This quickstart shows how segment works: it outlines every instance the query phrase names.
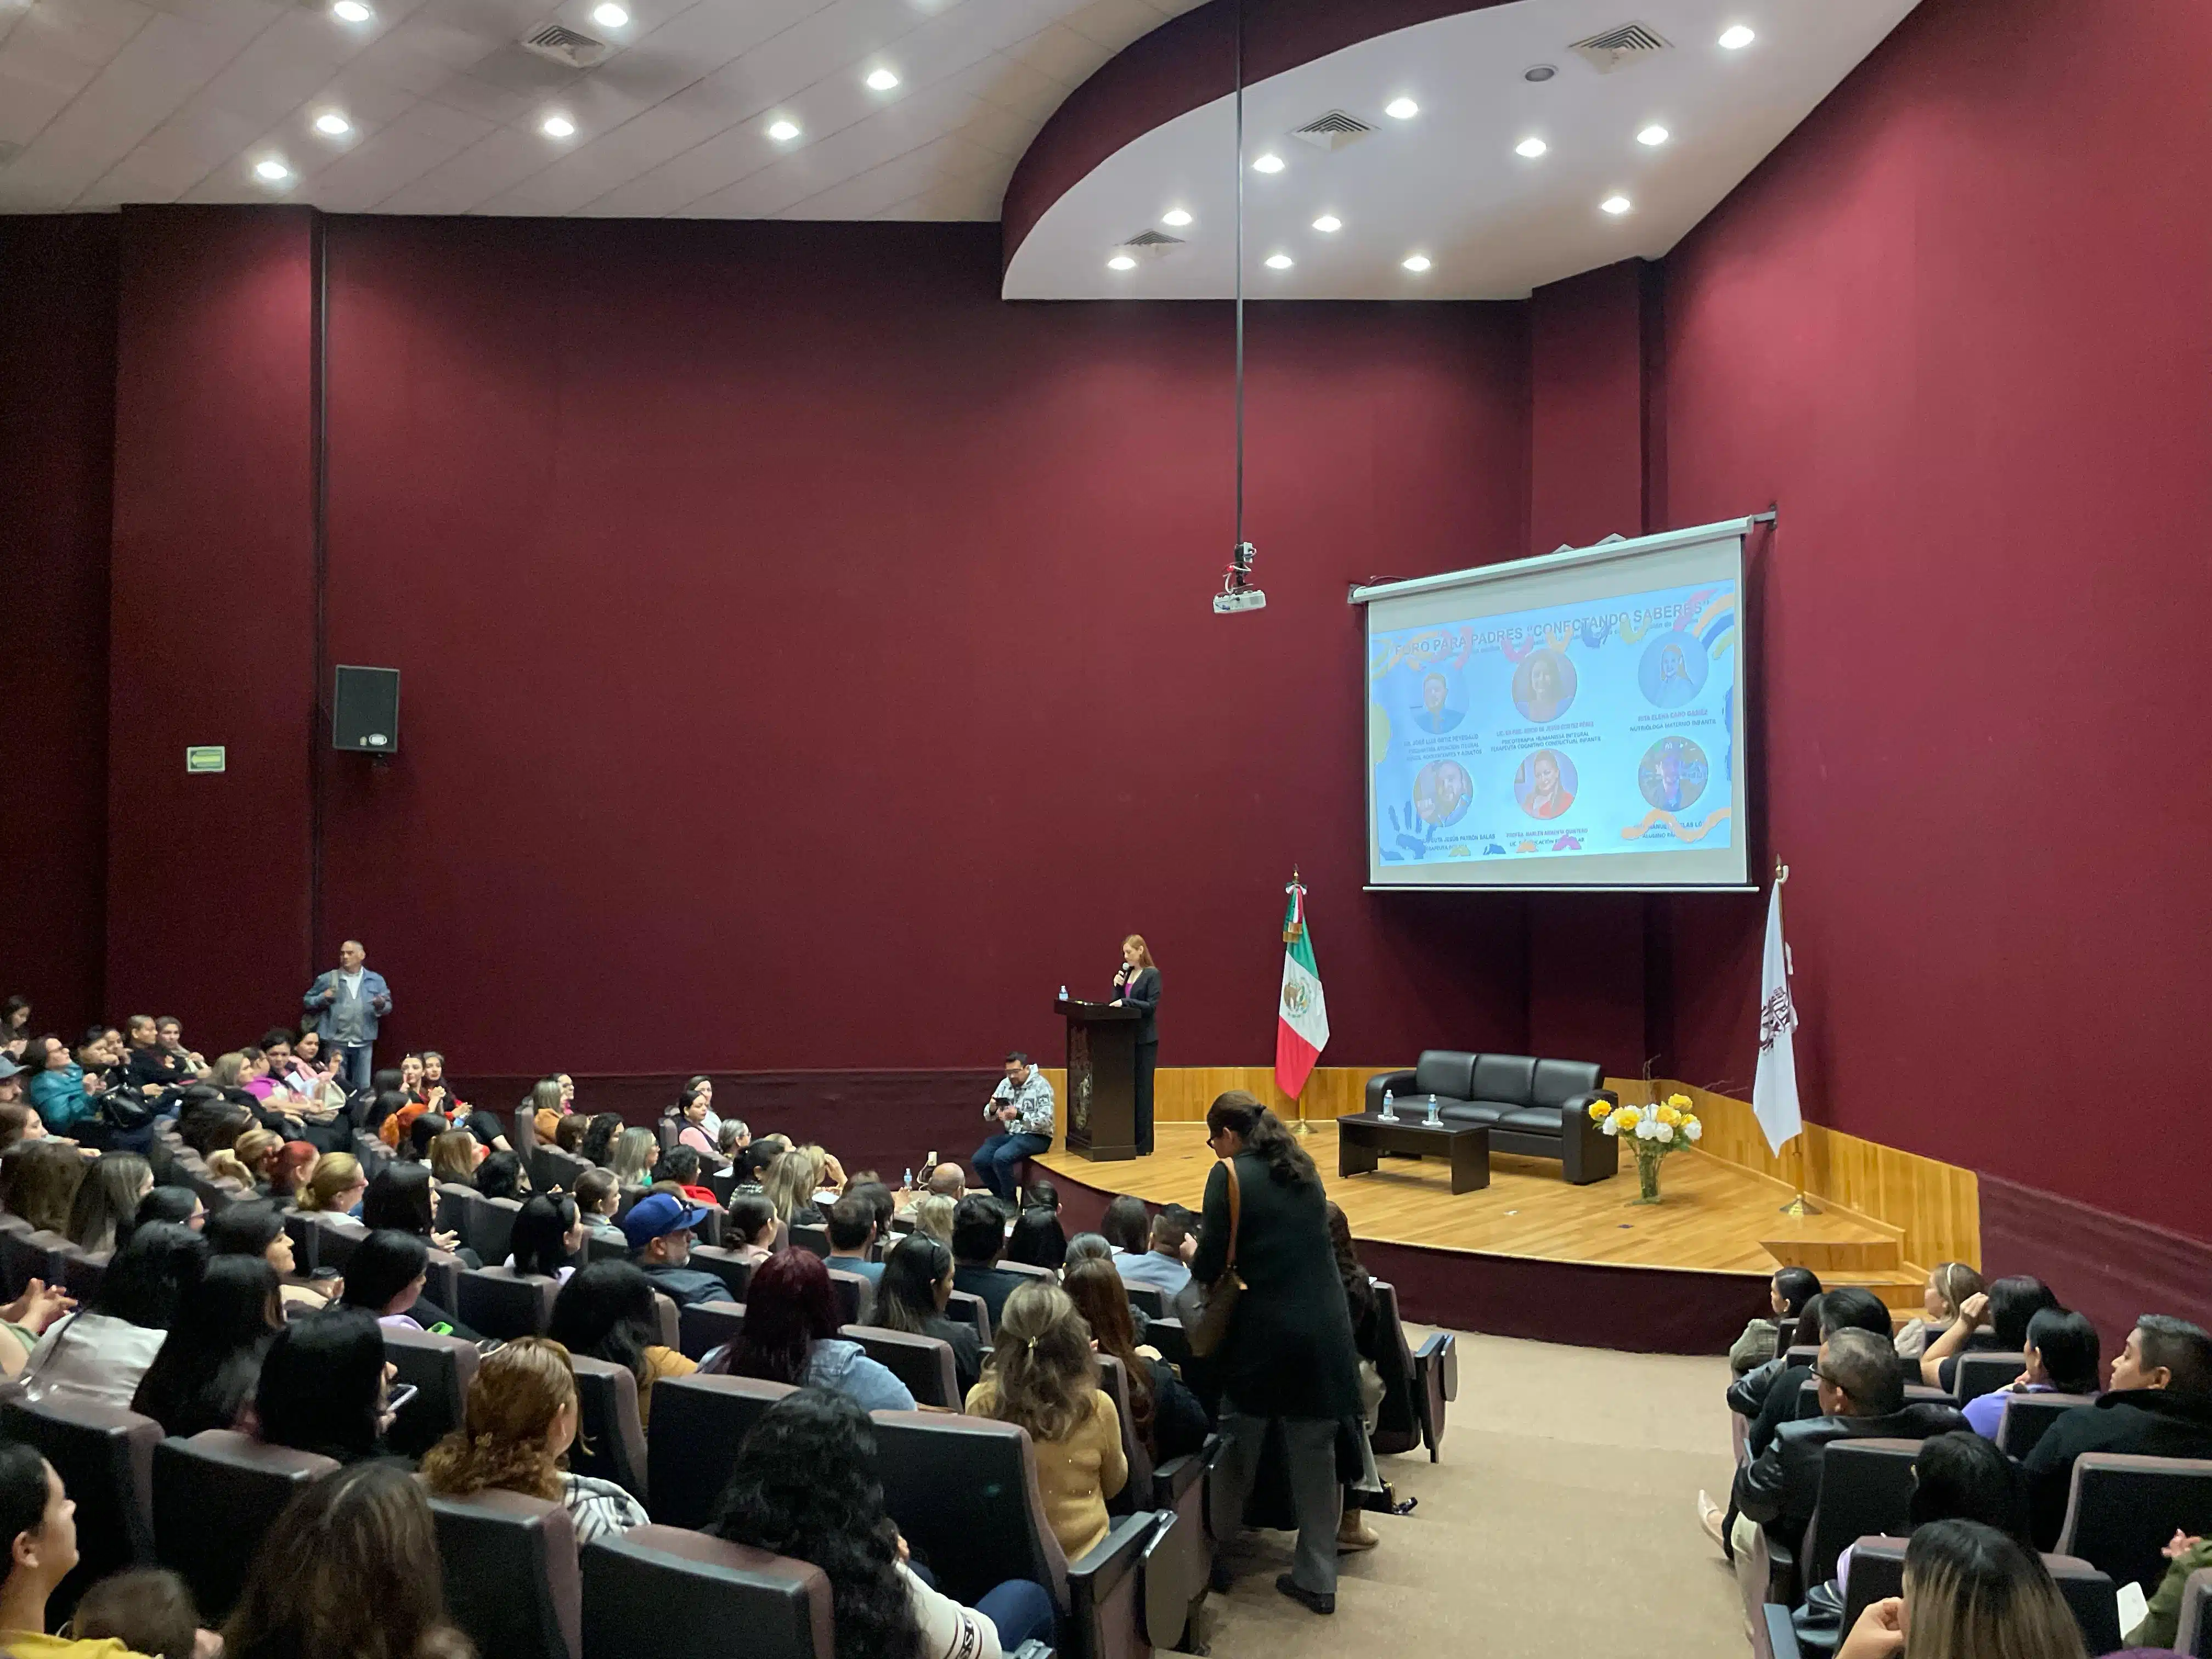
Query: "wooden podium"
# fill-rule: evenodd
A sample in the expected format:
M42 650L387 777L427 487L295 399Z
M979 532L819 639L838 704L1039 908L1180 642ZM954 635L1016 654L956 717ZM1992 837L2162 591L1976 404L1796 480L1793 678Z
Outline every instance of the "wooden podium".
M1062 998L1055 1005L1066 1019L1066 1109L1065 1142L1067 1149L1093 1161L1122 1161L1138 1156L1134 1139L1135 1038L1140 1016L1133 1009Z

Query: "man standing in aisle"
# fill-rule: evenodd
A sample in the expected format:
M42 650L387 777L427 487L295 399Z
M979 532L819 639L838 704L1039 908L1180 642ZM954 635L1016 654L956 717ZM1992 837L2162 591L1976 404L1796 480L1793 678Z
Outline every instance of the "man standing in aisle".
M342 1058L339 1077L350 1094L364 1093L370 1088L373 1072L373 1051L380 1018L391 1012L392 997L382 975L365 969L365 949L359 941L349 939L341 945L339 969L319 975L302 1000L307 1011L319 1017L319 1029L325 1048L336 1047Z
M1006 1055L1004 1077L984 1109L984 1117L996 1126L992 1135L975 1153L970 1162L977 1176L994 1194L1009 1203L1019 1203L1015 1173L1021 1162L1049 1150L1054 1132L1055 1103L1051 1085L1023 1052L1016 1051Z

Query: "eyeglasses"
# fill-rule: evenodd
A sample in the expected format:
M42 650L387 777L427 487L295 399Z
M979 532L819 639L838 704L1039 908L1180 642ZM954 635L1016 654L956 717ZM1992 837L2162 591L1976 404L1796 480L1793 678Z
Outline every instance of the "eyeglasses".
M1814 1375L1820 1382L1826 1383L1848 1397L1851 1395L1851 1389L1838 1377L1824 1369L1816 1366L1814 1370Z

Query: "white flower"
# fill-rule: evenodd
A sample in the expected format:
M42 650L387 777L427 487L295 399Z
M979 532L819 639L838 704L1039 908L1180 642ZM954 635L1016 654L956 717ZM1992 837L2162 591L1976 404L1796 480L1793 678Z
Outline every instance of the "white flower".
M1671 1143L1674 1137L1674 1131L1673 1127L1662 1121L1656 1123L1654 1138L1663 1143Z
M1699 1140L1702 1136L1702 1125L1700 1121L1693 1121L1685 1127L1684 1132L1687 1139L1692 1142Z
M1602 1133L1609 1136L1618 1137L1620 1131L1614 1121L1608 1118L1601 1124Z
M1655 1119L1646 1118L1638 1123L1635 1132L1638 1139L1653 1139L1661 1127Z

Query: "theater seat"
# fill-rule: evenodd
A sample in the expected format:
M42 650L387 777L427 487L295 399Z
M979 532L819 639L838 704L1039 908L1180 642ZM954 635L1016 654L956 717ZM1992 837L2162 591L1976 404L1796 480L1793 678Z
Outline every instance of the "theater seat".
M648 1455L654 1497L651 1510L655 1518L672 1526L702 1527L714 1516L744 1437L775 1402L794 1391L789 1385L749 1378L702 1374L664 1379L655 1384Z
M2115 1586L2109 1577L2078 1558L2050 1553L2042 1559L2081 1631L2087 1652L2094 1655L2112 1653L2119 1648L2123 1640ZM1906 1539L1894 1536L1867 1536L1852 1544L1852 1566L1841 1629L1849 1632L1863 1609L1875 1601L1902 1595Z
M728 1301L742 1304L748 1291L753 1267L731 1250L716 1246L694 1245L687 1266L698 1270L712 1273L721 1279L729 1291Z
M970 1322L975 1327L984 1354L988 1355L992 1344L992 1331L988 1304L979 1297L956 1290L950 1293L945 1311L946 1316L953 1321Z
M2014 1459L2023 1459L2064 1413L2076 1407L2094 1404L2096 1395L2009 1395L2005 1401L1996 1442L2000 1449Z
M831 1291L836 1304L841 1324L859 1324L872 1315L873 1301L872 1287L862 1275L833 1268L828 1271Z
M1167 1303L1164 1292L1157 1286L1132 1284L1126 1284L1124 1287L1128 1300L1133 1308L1145 1314L1148 1320L1159 1319L1167 1316Z
M656 1523L593 1541L582 1550L583 1643L590 1659L832 1659L835 1647L830 1583L818 1568L668 1525Z
M580 1434L570 1453L570 1468L576 1473L617 1482L642 1501L649 1503L645 1436L638 1408L636 1377L623 1366L578 1355L572 1357L579 1398ZM655 1385L655 1408L660 1404L661 1391L679 1379L665 1379Z
M311 1212L306 1219L311 1243L309 1251L313 1269L331 1268L343 1273L355 1249L366 1233L356 1224L349 1224L337 1217Z
M2020 1376L2027 1367L2025 1353L1971 1352L1959 1356L1954 1370L1954 1397L1962 1406L1971 1400L2007 1387Z
M1954 1406L1956 1402L1952 1394L1937 1387L1917 1382L1908 1382L1904 1387L1905 1403L1908 1405ZM1801 1383L1796 1416L1801 1419L1816 1418L1823 1414L1819 1405L1817 1379L1809 1377Z
M505 1266L459 1272L458 1306L453 1310L460 1323L488 1337L508 1340L544 1334L549 1325L559 1282L548 1276L520 1274Z
M2202 1569L2191 1574L2185 1582L2176 1650L2196 1659L2212 1659L2212 1569Z
M1445 1429L1447 1405L1456 1395L1456 1338L1449 1332L1431 1333L1416 1352L1410 1345L1400 1314L1395 1287L1387 1281L1373 1280L1384 1352L1396 1361L1384 1374L1385 1391L1370 1443L1377 1455L1401 1453L1425 1443L1432 1463L1437 1461Z
M445 1577L447 1606L453 1621L471 1638L479 1654L501 1659L582 1659L582 1610L577 1545L572 1520L561 1504L503 1491L488 1490L464 1498L431 1498L441 1553L448 1565Z
M0 1438L34 1446L53 1466L76 1506L80 1563L58 1586L46 1605L50 1623L65 1620L86 1588L111 1573L152 1563L155 1555L153 1500L153 1453L163 1437L160 1424L149 1418L55 1389L36 1402L14 1397L0 1404Z
M112 1251L88 1252L71 1243L65 1243L60 1252L63 1288L81 1305L88 1305L96 1298L104 1280Z
M386 1358L397 1369L397 1381L416 1387L418 1394L401 1409L386 1437L387 1444L398 1455L417 1457L464 1421L466 1395L478 1363L479 1351L474 1343L458 1338L385 1326L384 1341Z
M734 1342L742 1333L744 1316L744 1305L725 1301L685 1305L679 1310L679 1352L695 1361L702 1361L717 1348Z
M830 1249L826 1226L793 1224L789 1228L788 1245L805 1249L826 1259Z
M0 1232L0 1275L4 1275L6 1294L9 1301L21 1295L34 1276L50 1286L64 1284L63 1252L68 1244L67 1239L58 1233L21 1226Z
M957 1409L962 1405L951 1346L944 1340L856 1323L845 1325L839 1334L860 1345L866 1355L885 1366L905 1384L918 1404Z
M556 1190L573 1194L577 1179L592 1167L589 1160L544 1143L535 1143L530 1154L530 1172L533 1188L540 1194Z
M210 1430L187 1438L167 1438L155 1447L153 1467L154 1521L159 1559L181 1575L192 1589L203 1624L218 1627L235 1605L253 1555L271 1522L302 1485L339 1467L331 1458L266 1443L232 1430Z
M2108 1575L2115 1584L2138 1583L2153 1592L2162 1578L2166 1565L2160 1552L2177 1529L2191 1536L2212 1535L2212 1460L2173 1459L2111 1453L2086 1453L2076 1458L2072 1468L2069 1506L2057 1545L2058 1553L2081 1558Z
M1816 1586L1835 1577L1837 1557L1853 1540L1871 1534L1891 1534L1901 1536L1910 1529L1915 1464L1923 1443L1914 1439L1867 1437L1833 1441L1822 1449L1820 1493L1799 1556L1802 1586Z

